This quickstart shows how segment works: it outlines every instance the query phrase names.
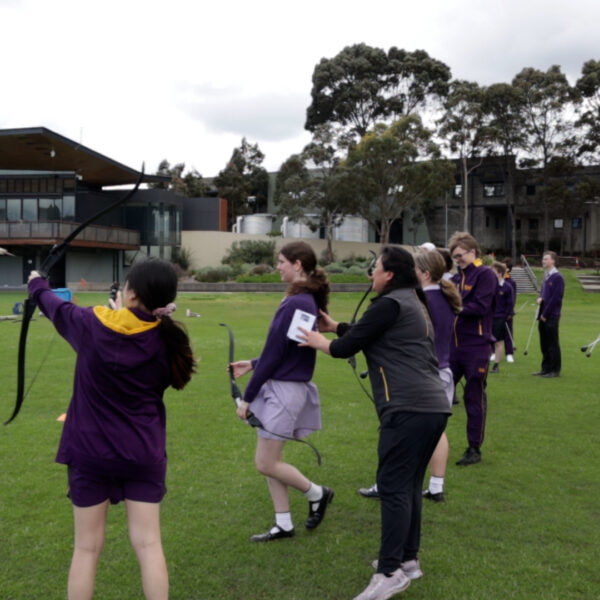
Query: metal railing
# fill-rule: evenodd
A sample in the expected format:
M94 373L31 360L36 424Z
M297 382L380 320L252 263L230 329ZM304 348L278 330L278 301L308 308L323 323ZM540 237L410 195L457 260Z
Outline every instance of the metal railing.
M539 284L537 278L535 274L531 268L524 254L520 256L524 271L527 275L532 284L537 292L540 293L540 289Z
M8 240L25 240L29 239L44 240L62 240L80 224L72 222L46 221L18 222L0 221L0 238ZM77 236L76 240L119 245L140 246L140 233L135 230L106 226L90 225Z

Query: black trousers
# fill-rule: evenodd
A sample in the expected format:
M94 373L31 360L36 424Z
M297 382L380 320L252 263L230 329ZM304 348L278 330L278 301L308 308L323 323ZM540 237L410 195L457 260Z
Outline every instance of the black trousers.
M545 373L550 372L560 373L561 369L561 353L559 341L559 318L550 318L545 321L539 320L539 326L540 346L542 354L542 358L541 371Z
M378 573L390 573L400 568L400 563L417 558L420 543L423 479L431 456L445 428L448 415L435 413L396 412L383 417L381 422L378 452L379 458L377 481L381 504L381 539L378 569Z

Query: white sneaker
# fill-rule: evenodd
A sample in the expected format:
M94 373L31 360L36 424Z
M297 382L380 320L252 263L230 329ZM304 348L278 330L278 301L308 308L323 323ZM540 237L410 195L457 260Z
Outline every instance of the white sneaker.
M512 354L510 354L506 356L506 359L508 363L513 363L515 362L514 357Z
M489 362L494 362L495 360L495 353L491 355L489 360L491 361Z
M400 567L406 576L411 580L415 580L423 577L423 572L420 567L419 559L414 559L412 560L403 562ZM373 570L377 570L378 566L378 559L375 559L372 563Z
M399 593L407 589L411 581L404 573L400 567L388 577L383 574L376 573L372 577L369 584L362 593L355 597L354 600L386 600Z

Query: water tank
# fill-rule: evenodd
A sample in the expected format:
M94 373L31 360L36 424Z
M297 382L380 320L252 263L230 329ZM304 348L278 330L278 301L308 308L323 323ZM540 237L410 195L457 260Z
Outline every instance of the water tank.
M272 230L272 224L275 219L274 215L265 213L258 213L238 217L234 226L234 230L238 233L253 234L269 234Z
M315 239L319 239L319 226L313 232L304 220L299 221L291 220L287 217L284 217L282 221L282 236L285 238L294 238ZM305 214L306 219L318 224L318 215L314 214Z
M368 222L364 218L350 215L344 217L343 223L334 229L334 240L338 241L361 242L368 242Z

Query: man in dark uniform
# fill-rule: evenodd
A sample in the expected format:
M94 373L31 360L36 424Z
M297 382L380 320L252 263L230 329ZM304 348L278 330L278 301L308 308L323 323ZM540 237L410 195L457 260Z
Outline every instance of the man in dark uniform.
M557 256L555 252L548 251L543 254L542 264L546 272L542 285L541 295L537 300L539 307L539 326L540 346L543 357L540 371L533 374L548 378L559 377L561 369L561 352L559 342L559 322L565 285L563 275L557 270Z

